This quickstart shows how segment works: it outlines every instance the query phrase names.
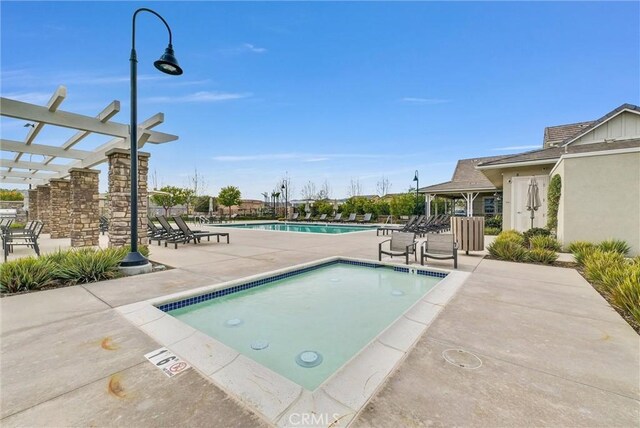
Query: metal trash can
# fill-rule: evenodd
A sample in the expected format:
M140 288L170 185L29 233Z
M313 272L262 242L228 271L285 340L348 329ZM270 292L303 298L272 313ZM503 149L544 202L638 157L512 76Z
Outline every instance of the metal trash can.
M458 243L458 251L463 250L467 254L471 251L484 251L484 217L451 217L451 229L454 236Z

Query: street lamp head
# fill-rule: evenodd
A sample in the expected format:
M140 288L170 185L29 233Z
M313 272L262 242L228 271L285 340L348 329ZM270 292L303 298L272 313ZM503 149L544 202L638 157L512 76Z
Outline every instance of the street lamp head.
M418 182L418 172L416 169L413 181Z
M154 62L155 67L162 72L167 74L174 75L179 75L183 74L183 70L179 65L174 53L173 46L169 44L164 53L158 60Z
M283 183L281 187L281 190L284 191L285 189L285 184Z

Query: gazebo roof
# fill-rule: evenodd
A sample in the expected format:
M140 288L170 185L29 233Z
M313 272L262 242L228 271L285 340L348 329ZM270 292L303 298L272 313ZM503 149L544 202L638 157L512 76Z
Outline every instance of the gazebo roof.
M482 172L477 170L476 167L479 163L498 160L506 156L494 156L492 157L487 157L464 159L459 160L457 164L451 181L441 183L425 187L419 189L419 193L427 193L431 194L440 193L454 193L478 191L495 191L497 189Z
M115 100L94 117L58 110L68 93L64 86L59 86L45 107L2 97L0 101L0 115L30 122L32 126L23 142L5 139L0 139L0 151L15 153L13 160L0 158L0 177L4 183L39 185L46 184L48 180L67 177L71 168L90 168L107 161L106 152L115 148L129 149L129 125L110 121L120 110L120 102ZM138 149L147 143L160 144L177 140L178 136L155 131L151 129L164 122L164 113L158 113L138 125ZM38 135L46 125L63 127L77 130L75 134L58 146L35 143ZM81 150L72 148L92 133L113 137L93 150ZM25 161L21 159L24 154L32 154L44 156L42 162ZM51 162L58 157L72 161L65 165Z

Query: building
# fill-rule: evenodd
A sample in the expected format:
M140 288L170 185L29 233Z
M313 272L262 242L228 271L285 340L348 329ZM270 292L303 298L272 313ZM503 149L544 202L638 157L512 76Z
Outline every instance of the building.
M612 238L625 240L631 245L633 254L640 254L640 107L625 103L596 120L545 128L542 149L517 154L489 158L467 159L459 161L453 179L449 182L421 188L420 192L426 194L428 200L434 196L458 196L467 200L467 215L486 215L493 194L501 198L503 214L503 229L527 230L531 226L530 211L525 210L529 183L534 176L540 188L541 207L535 212L534 227L545 227L547 223L547 189L550 178L559 174L562 183L557 230L557 238L565 244L576 240L599 241Z

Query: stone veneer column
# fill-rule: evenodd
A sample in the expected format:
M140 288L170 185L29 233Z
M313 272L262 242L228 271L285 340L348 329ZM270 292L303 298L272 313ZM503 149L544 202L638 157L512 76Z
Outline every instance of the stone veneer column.
M130 244L130 223L131 219L130 204L130 151L123 149L112 149L106 153L109 165L109 187L108 191L109 197L108 201L110 214L109 227L109 247L122 247ZM147 186L149 153L143 152L138 152L138 244L147 244L147 221L148 190Z
M50 223L50 237L54 239L61 238L68 238L70 235L70 181L63 179L49 179L50 187L50 204L51 208Z
M37 189L29 189L28 192L29 201L28 214L28 220L33 221L38 219L38 196L37 198L38 193Z
M37 185L37 203L38 219L43 222L43 226L42 233L49 233L50 229L50 189L49 185Z
M80 168L73 168L69 170L70 176L70 234L72 247L98 246L99 242L99 170Z

